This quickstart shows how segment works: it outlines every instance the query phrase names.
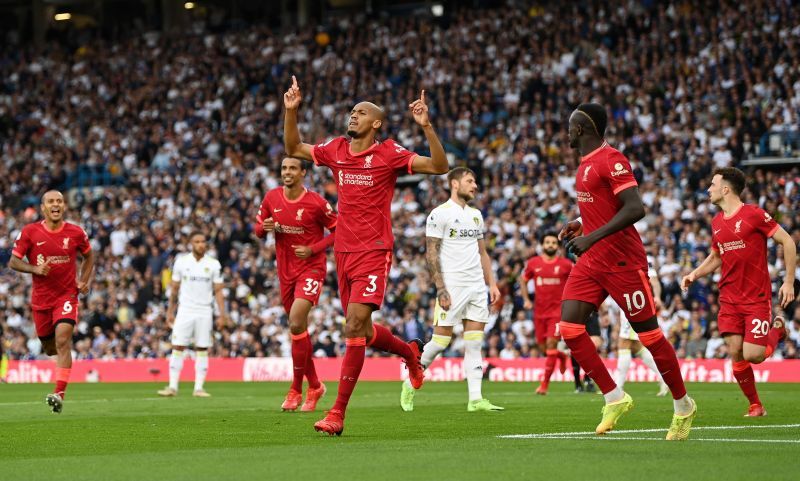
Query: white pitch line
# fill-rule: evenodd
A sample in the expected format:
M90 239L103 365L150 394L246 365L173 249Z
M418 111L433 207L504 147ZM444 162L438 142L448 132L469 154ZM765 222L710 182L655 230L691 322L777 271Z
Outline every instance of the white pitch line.
M666 441L662 438L642 437L627 437L605 436L595 436L554 436L534 438L537 439L575 440L613 440L618 441L622 440L651 441ZM791 443L800 444L800 439L796 440L788 440L784 439L780 440L768 439L746 439L724 438L692 438L687 441L704 442L731 442L754 443Z
M594 437L597 435L593 432L563 432L559 433L538 433L510 435L501 435L497 438L512 439L527 439L550 438L576 438L582 436L589 436ZM783 424L781 425L754 425L716 426L705 426L693 427L691 431L708 430L729 430L752 429L770 429L793 428L800 428L800 424ZM652 429L644 429L616 430L611 433L611 437L617 434L629 434L648 433L665 432L669 429L656 428ZM644 438L648 440L653 438Z
M141 398L113 398L93 399L71 400L66 401L70 404L110 403L125 401L162 401L172 399L168 397L143 397ZM44 401L24 401L22 402L0 402L0 406L12 406L35 405L44 404ZM257 399L257 396L214 396L214 400L227 399ZM187 395L183 397L189 397L188 393Z

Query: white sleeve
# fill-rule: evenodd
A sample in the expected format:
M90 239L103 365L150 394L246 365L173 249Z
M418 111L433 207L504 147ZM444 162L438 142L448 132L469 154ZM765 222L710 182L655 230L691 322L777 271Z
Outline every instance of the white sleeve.
M483 240L486 229L484 221L482 214L480 210L474 209L476 213L479 220L478 227L479 231L480 231L477 238L479 240Z
M434 209L427 218L426 225L426 237L431 237L440 239L444 238L444 231L446 224L446 219L441 210Z
M212 277L212 283L215 284L222 284L223 282L223 278L221 272L221 264L217 261L216 260Z
M174 262L171 280L175 282L181 282L182 278L182 270L181 261L182 257L178 257Z

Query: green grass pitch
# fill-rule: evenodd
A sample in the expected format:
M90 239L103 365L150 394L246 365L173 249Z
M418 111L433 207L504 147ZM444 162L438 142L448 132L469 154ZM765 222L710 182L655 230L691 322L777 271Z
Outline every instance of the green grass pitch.
M207 479L344 480L473 480L540 479L552 481L588 480L781 480L798 479L797 459L800 454L800 384L763 384L758 387L769 416L756 419L743 418L747 403L734 384L696 384L688 386L700 409L690 442L662 442L673 411L670 398L655 398L656 384L626 384L637 405L621 421L614 434L601 438L590 435L600 418L602 396L572 393L571 385L554 383L547 397L534 396L534 386L522 383L484 383L484 395L507 410L495 413L467 413L465 383L428 383L418 395L414 413L403 413L398 406L400 383L362 383L355 390L342 437L330 438L315 432L312 426L324 413L282 413L279 407L288 385L272 383L210 383L206 388L214 397L207 399L191 398L191 385L183 384L179 398L161 399L154 394L161 384L71 384L62 414L51 414L43 401L49 385L0 385L0 480L203 480ZM504 438L500 435L560 433L551 437ZM336 387L332 382L320 408L331 406Z

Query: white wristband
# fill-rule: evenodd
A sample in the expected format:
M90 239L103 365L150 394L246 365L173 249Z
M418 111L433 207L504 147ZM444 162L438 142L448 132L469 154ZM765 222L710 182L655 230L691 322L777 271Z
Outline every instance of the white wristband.
M578 217L578 218L574 220L578 222L582 225L582 217Z

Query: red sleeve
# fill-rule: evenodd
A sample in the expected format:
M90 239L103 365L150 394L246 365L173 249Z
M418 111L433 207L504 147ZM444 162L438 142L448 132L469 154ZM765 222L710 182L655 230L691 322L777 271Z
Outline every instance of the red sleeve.
M599 174L608 181L615 196L624 190L639 185L633 175L631 166L626 157L620 153L615 152L607 158L606 163L600 170Z
M522 278L525 282L526 281L530 280L533 276L534 273L533 268L533 258L527 262L522 274Z
M338 215L333 209L330 203L325 200L324 198L320 197L322 203L321 207L322 213L321 215L322 219L322 223L327 230L333 231L337 223L338 219Z
M417 156L417 154L406 149L393 140L390 139L384 142L385 146L382 155L384 159L393 169L410 174L412 173L412 165L413 161Z
M80 239L77 246L78 251L82 254L88 253L91 249L91 247L88 236L84 229L80 227L78 227Z
M335 240L335 230L332 230L330 234L319 241L311 245L310 248L313 254L317 254L321 252L326 251L329 247L333 245Z
M17 257L21 259L26 257L29 250L31 246L31 241L28 227L24 227L15 240L12 250L12 254Z
M757 207L754 207L751 221L757 230L762 233L768 238L772 237L778 230L780 226L767 212Z
M254 226L253 226L255 235L259 238L263 238L267 235L262 226L264 219L271 217L272 213L269 205L268 198L269 192L264 197L260 206L259 209Z
M343 139L343 137L337 137L323 143L315 145L311 148L311 153L314 164L320 166L330 166L334 162L336 151Z

